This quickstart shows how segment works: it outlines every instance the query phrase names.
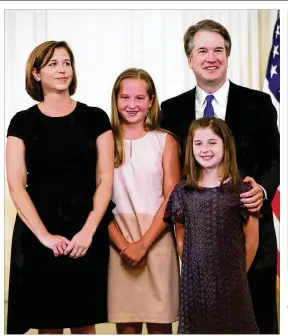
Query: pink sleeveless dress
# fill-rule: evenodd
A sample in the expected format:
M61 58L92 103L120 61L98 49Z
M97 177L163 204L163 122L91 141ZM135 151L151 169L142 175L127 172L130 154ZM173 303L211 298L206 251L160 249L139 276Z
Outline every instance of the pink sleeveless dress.
M126 266L113 246L110 247L110 255L108 285L108 322L137 322L168 323L178 321L179 275L179 268L178 259L172 233L168 230L152 246L148 252L146 265L141 268L133 269ZM112 201L117 205L114 211L115 219L124 236L129 242L138 241L151 225L154 218L163 201L163 174L162 161L167 133L159 131L150 131L140 139L134 140L124 140L125 162L118 168L114 169L114 181Z

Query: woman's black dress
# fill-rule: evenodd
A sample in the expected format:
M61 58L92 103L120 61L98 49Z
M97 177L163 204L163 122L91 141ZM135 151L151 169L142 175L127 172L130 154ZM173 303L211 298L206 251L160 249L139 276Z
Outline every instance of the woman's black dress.
M112 211L114 204L110 202L107 211L99 225L86 255L76 259L65 256L54 257L53 251L43 246L36 237L17 215L14 228L12 242L9 289L7 333L24 333L31 328L65 328L89 325L107 322L107 275L109 252L108 224L113 217ZM49 117L43 114L36 105L15 115L10 122L7 136L13 136L23 139L25 146L25 159L27 170L27 191L49 233L65 236L68 240L81 230L93 206L93 196L96 190L95 174L97 161L96 140L101 134L111 129L109 118L103 110L78 102L75 108L69 115L61 117Z

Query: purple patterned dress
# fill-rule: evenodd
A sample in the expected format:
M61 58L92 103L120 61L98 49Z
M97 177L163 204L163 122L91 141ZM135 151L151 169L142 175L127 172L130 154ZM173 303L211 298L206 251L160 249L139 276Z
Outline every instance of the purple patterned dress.
M179 334L255 334L259 332L255 320L246 273L245 256L245 240L243 228L248 219L250 214L247 209L240 205L240 194L251 189L250 184L240 182L235 191L229 189L230 182L226 183L222 187L206 188L199 190L185 187L186 181L181 181L175 188L171 195L167 205L164 218L169 222L181 222L185 228L182 271L181 277L179 317ZM259 213L253 215L259 217Z

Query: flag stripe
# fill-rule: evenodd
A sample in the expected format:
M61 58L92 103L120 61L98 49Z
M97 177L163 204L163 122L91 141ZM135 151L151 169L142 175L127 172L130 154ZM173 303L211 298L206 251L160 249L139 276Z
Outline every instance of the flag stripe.
M278 188L273 199L272 204L272 208L274 213L278 220L279 222L280 220L280 192Z

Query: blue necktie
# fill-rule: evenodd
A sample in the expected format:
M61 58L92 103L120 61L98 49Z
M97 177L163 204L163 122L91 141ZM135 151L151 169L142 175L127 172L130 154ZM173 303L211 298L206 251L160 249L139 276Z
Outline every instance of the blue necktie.
M205 116L208 117L214 117L214 109L212 105L212 101L214 98L214 96L212 95L207 95L206 99L207 103L204 111L204 118Z

